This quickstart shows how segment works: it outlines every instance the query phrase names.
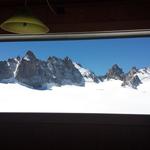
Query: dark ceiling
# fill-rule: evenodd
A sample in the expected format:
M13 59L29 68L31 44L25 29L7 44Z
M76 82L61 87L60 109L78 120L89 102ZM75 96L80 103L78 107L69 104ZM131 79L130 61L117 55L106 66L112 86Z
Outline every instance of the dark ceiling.
M49 8L46 0L27 0L27 6L31 9L33 14L42 20L50 29L50 33L61 32L70 32L93 31L116 30L137 29L146 29L150 28L150 1L146 0L130 1L132 0L74 0L49 0L50 6ZM25 0L0 0L0 23L1 23L14 14L18 8L25 6ZM7 33L4 31L0 30L0 33Z

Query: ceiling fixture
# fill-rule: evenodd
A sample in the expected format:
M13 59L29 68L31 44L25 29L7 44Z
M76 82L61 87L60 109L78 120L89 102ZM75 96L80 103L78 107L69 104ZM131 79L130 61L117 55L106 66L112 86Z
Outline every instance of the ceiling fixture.
M24 8L17 11L16 14L5 21L0 25L1 28L6 31L18 34L44 34L49 32L49 28L40 20L36 17L32 15L31 11L28 7L27 9L27 0L25 0L25 6ZM49 4L48 2L48 5L50 8Z

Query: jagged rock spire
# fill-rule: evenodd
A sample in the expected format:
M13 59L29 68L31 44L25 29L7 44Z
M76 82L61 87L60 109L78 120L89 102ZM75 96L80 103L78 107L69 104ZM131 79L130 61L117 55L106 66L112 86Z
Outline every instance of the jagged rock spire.
M109 68L109 70L106 74L106 78L109 79L122 80L123 80L124 76L124 73L122 69L116 64L114 64L110 70Z
M145 76L150 78L150 69L146 68L139 70L135 67L132 67L132 68L126 75L123 71L117 64L114 64L109 70L106 74L106 75L98 77L91 71L87 69L83 68L83 66L78 64L74 62L68 57L66 57L63 59L54 56L50 57L49 57L47 61L44 61L37 59L33 52L29 50L29 52L28 50L23 58L18 57L16 58L10 58L6 61L0 61L0 82L4 82L4 81L8 83L11 81L20 83L29 87L37 89L42 88L47 86L47 84L52 84L61 86L67 84L80 85L84 86L85 82L93 82L98 83L107 79L107 80L112 79L119 80L123 81L122 86L129 86L133 88L137 88L137 86L141 84L143 80L141 79L145 78L144 74ZM10 79L14 79L15 80L10 80Z
M137 74L139 71L136 67L132 67L131 69L126 75L122 84L122 86L129 86L135 89L138 88L136 87L142 83L142 82L137 75Z
M23 60L29 61L33 61L36 60L36 57L32 51L28 50L23 58Z

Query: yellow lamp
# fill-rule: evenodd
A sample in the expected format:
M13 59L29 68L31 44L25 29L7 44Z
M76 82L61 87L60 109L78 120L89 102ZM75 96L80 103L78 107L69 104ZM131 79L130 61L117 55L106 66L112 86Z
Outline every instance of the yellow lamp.
M37 18L32 15L29 10L25 9L24 9L20 11L15 15L11 17L7 20L3 22L0 26L3 30L14 33L21 34L44 34L49 32L49 28Z

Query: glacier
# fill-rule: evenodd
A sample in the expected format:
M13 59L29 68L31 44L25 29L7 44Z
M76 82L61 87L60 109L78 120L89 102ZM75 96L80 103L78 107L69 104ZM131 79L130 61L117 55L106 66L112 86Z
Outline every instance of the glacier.
M58 113L104 113L111 114L109 113L118 114L150 114L150 81L144 83L139 86L136 90L130 87L125 88L120 86L120 80L111 80L107 81L97 84L98 83L87 82L84 87L77 86L73 85L66 85L59 87L54 85L51 90L34 90L18 84L12 84L10 83L6 84L0 83L0 112L35 112Z

